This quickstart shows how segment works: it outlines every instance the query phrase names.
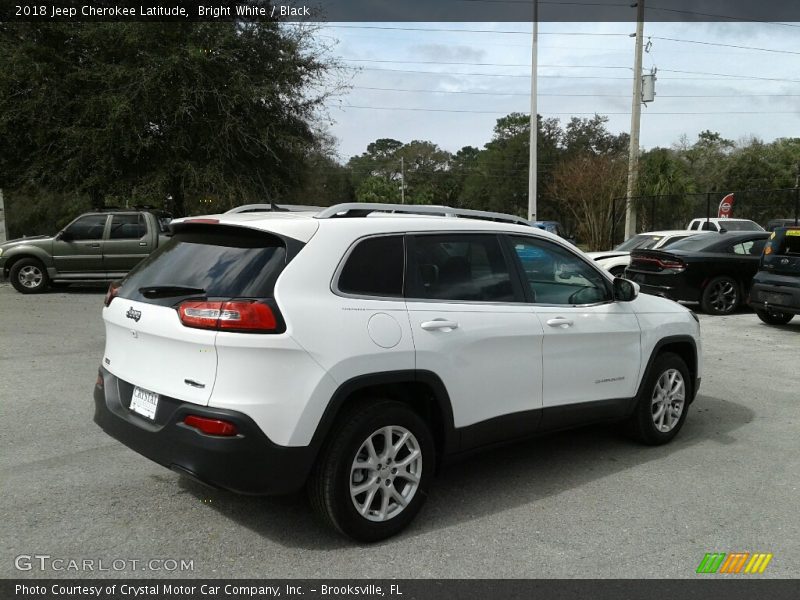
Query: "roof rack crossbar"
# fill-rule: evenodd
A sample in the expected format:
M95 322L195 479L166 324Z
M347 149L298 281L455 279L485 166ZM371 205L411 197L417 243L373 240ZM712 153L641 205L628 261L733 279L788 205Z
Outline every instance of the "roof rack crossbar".
M530 226L526 220L517 216L503 213L454 208L445 206L392 204L386 203L343 203L326 208L314 216L319 219L357 217L363 217L375 212L382 213L394 213L469 218Z

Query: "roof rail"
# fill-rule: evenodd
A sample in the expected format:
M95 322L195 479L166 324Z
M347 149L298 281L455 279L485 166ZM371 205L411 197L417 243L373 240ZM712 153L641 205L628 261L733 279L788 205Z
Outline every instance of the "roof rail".
M292 212L315 211L320 211L324 208L317 206L295 205L271 203L261 203L259 204L249 204L240 206L227 210L224 214L263 212Z
M376 212L426 215L452 217L468 218L524 225L529 226L529 222L519 216L496 212L491 212L431 205L413 205L381 203L343 203L326 208L315 215L318 219L364 217Z

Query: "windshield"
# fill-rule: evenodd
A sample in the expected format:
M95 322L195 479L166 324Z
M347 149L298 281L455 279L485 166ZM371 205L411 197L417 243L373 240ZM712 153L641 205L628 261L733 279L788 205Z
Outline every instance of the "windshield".
M628 252L637 249L651 249L664 237L655 235L639 234L627 240L615 248L616 251L626 251Z

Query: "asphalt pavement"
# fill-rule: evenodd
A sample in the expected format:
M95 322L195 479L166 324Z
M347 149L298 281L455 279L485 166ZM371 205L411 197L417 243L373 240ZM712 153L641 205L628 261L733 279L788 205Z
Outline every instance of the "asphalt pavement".
M303 495L281 498L244 497L205 488L151 462L107 436L93 422L92 391L105 341L100 313L104 290L96 288L68 289L35 296L20 296L9 284L0 284L0 549L0 577L113 577L422 578L500 577L519 578L691 578L706 552L767 552L775 555L762 577L797 577L800 560L800 444L800 316L785 328L764 326L750 311L727 317L701 317L706 362L702 387L680 435L668 446L653 448L637 445L610 427L584 428L490 451L445 470L435 482L427 504L411 527L399 537L371 546L358 546L318 525ZM160 562L145 570L142 561L191 561L192 570L172 570L173 562ZM92 560L95 572L68 569L70 560ZM67 560L54 572L51 560Z

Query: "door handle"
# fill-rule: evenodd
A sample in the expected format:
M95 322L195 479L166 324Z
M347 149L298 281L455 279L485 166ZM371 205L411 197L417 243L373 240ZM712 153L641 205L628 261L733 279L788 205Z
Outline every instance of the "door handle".
M553 327L567 328L573 325L573 320L562 317L556 317L546 321L547 325Z
M139 242L139 246L147 246L147 242Z
M440 330L446 332L448 332L458 328L459 324L454 321L442 319L434 319L434 320L421 323L421 328L427 331Z
M100 246L100 244L98 243L90 243L85 245L88 247L95 248L99 248Z

